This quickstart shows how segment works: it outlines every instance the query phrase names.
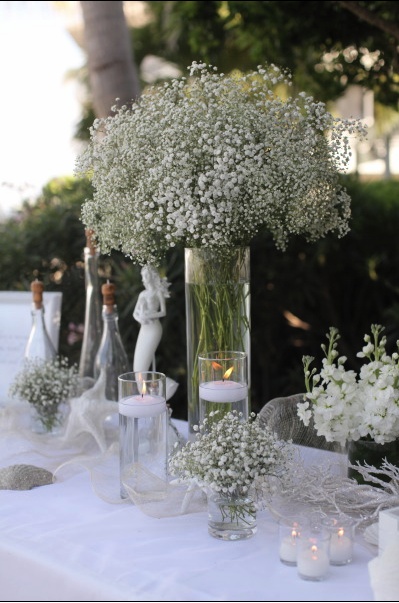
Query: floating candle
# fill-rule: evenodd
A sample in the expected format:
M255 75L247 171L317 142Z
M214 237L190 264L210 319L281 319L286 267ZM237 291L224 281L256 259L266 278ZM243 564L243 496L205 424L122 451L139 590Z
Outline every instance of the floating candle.
M199 389L199 398L208 402L226 402L228 403L241 401L248 396L248 387L246 384L230 380L220 380L218 381L211 381L200 384Z
M157 416L166 410L166 402L165 398L157 395L142 394L138 394L123 399L119 401L119 413L125 416L136 418L141 418Z

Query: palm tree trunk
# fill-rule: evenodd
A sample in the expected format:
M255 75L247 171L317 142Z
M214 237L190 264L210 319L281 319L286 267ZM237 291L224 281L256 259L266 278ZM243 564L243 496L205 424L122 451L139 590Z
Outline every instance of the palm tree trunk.
M140 86L136 67L134 63L130 34L124 14L122 1L81 1L85 33L85 47L88 59L88 65L93 107L97 117L105 117L111 113L111 108L115 105L129 104L140 95Z

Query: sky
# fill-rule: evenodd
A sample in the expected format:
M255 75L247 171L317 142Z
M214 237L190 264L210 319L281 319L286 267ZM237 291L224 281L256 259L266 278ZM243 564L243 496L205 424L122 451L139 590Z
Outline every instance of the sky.
M79 144L73 141L73 133L80 116L79 89L76 81L66 79L68 72L85 64L85 55L67 31L65 19L52 7L50 2L36 1L27 2L17 1L0 1L0 113L2 121L0 133L0 219L19 206L24 199L36 197L44 184L54 177L72 175L76 157L80 150Z

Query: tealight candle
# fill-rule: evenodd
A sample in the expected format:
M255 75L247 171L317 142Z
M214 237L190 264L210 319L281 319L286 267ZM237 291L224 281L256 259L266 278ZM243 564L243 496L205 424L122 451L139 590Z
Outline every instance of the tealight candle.
M328 572L330 563L329 558L329 546L330 536L329 532L320 530L320 531L313 530L303 532L299 544L297 556L297 568L299 576L305 580L319 581L324 580Z
M327 518L323 521L323 525L331 532L330 549L330 561L331 565L344 565L349 563L352 561L353 553L353 527L350 521L345 518Z
M285 517L279 520L279 557L281 562L287 565L295 566L297 563L298 540L300 537L303 524L302 519L301 523L294 517Z

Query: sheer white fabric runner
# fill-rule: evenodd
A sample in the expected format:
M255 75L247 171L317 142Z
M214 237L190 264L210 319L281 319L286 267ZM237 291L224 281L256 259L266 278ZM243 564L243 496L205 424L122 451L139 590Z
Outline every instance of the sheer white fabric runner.
M52 472L55 480L65 480L72 474L84 470L88 472L92 488L96 495L106 502L113 504L135 503L145 514L155 517L168 517L202 511L206 508L206 500L200 488L191 487L188 492L188 486L174 482L164 482L141 466L132 466L132 471L139 475L141 486L145 486L145 495L133 489L128 481L124 483L129 499L122 499L120 495L119 451L117 413L104 420L104 432L106 445L99 446L98 439L89 431L80 431L68 438L64 435L40 434L33 433L30 428L30 409L27 403L17 403L0 409L0 435L1 467L17 464L28 464L43 468ZM184 426L184 422L173 422L175 427L180 423ZM67 425L66 434L71 433Z

